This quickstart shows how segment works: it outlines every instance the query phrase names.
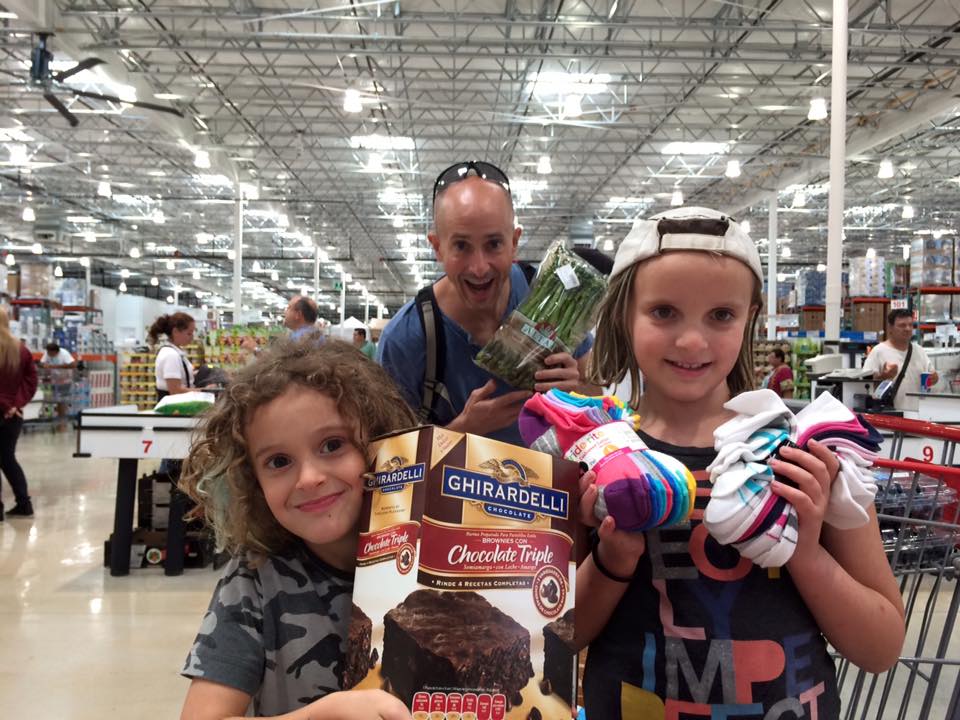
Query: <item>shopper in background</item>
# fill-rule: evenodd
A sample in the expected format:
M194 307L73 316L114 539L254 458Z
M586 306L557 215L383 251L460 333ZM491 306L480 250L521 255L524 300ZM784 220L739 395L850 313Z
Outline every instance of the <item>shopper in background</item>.
M364 360L346 343L281 342L235 375L229 390L205 418L185 465L181 487L194 498L217 532L218 547L226 547L233 556L224 570L182 673L192 679L181 717L185 720L243 716L250 708L257 717L324 718L410 720L402 701L381 690L339 692L349 626L360 509L370 439L412 425L415 418L389 377L378 365Z
M367 332L365 328L356 328L353 333L353 344L365 355L371 360L375 360L376 350L376 345L367 339Z
M682 526L635 534L617 530L613 517L605 518L594 535L594 550L578 568L576 582L577 620L577 645L589 645L583 687L587 717L608 720L674 715L692 707L703 716L743 713L770 718L784 715L838 719L840 711L834 664L826 643L869 672L882 672L896 662L905 634L900 592L884 553L875 510L862 528L841 531L822 523L839 462L829 449L811 441L809 452L785 445L778 451L782 459L770 463L780 480L773 483L774 492L796 507L799 537L791 559L781 571L758 567L708 534L698 515ZM717 212L701 208L680 208L636 223L619 248L607 293L601 305L594 351L594 380L603 385L643 372L643 395L634 382L633 400L641 417L640 438L652 449L680 459L695 473L699 509L712 491L706 467L715 459L714 430L736 414L723 406L733 396L752 388L752 345L763 280L760 257L751 240L736 223ZM594 508L598 495L592 471L582 478L581 521L596 526Z
M154 322L149 331L148 341L152 344L156 344L162 336L168 338L158 349L155 365L155 375L158 401L168 395L189 392L194 386L194 371L184 348L193 342L196 326L195 321L188 313L178 312L168 315L162 315Z
M920 345L912 342L914 327L912 312L906 309L895 309L888 312L886 336L885 341L876 345L868 355L863 366L864 370L872 371L875 380L892 380L896 383L904 364L908 348L913 346L909 363L904 372L894 397L894 408L898 410L917 410L919 406L919 396L907 396L907 392L920 393L920 373L930 373L934 384L939 381L939 376L928 356Z
M762 387L769 389L782 398L789 399L793 397L794 386L792 369L785 362L786 358L783 349L775 348L767 355L767 361L772 369L763 380Z
M7 312L0 307L0 469L13 490L16 504L6 515L11 516L31 517L34 513L25 475L15 455L17 442L23 426L23 408L32 398L38 386L37 372L32 355L27 347L11 334ZM4 517L4 506L0 499L0 522Z
M295 340L299 339L307 334L317 332L316 324L318 316L318 308L315 301L305 296L297 295L290 300L284 314L284 326L290 330L290 337Z
M523 403L530 395L528 391L511 389L472 361L506 318L526 297L529 287L521 269L514 263L521 230L516 224L508 178L501 170L486 162L462 162L449 167L438 176L434 186L434 224L428 238L445 273L428 291L437 330L429 339L420 315L423 306L412 300L403 306L382 332L378 348L378 360L398 384L411 407L419 409L419 418L461 432L468 432L522 445L516 421ZM573 353L557 353L545 358L549 368L536 373L538 392L553 388L591 391L583 386L586 358L592 343L592 335ZM427 378L427 342L442 340L437 357L442 360L433 378Z
M76 361L68 351L62 348L55 342L49 342L39 362L40 368L49 370L49 374L53 397L56 407L56 413L58 420L58 425L62 428L69 406L74 378L73 370L77 367Z

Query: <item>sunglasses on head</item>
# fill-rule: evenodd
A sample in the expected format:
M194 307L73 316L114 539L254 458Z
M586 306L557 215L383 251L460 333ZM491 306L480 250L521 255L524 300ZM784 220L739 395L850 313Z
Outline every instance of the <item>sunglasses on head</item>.
M480 178L500 185L510 194L509 179L504 172L492 164L482 161L466 161L452 165L441 172L434 183L433 192L433 201L435 202L437 195L451 185L468 177L472 171Z

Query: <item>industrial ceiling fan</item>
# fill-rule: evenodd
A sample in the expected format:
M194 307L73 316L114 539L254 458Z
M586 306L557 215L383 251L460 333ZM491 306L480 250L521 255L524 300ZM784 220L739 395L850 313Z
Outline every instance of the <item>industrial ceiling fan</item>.
M105 61L95 57L83 59L71 68L60 72L52 72L50 66L54 56L47 48L47 40L53 33L38 33L38 44L33 50L31 56L30 79L31 85L42 89L44 98L65 118L73 128L80 124L78 119L63 103L57 96L55 92L69 92L77 96L125 104L183 117L183 113L174 108L147 102L125 100L113 95L78 89L64 84L66 80L83 71L105 63Z

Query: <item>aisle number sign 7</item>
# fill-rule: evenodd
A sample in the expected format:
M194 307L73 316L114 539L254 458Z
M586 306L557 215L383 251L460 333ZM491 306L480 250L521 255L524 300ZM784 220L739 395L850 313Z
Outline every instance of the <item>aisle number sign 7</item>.
M143 445L143 454L148 456L154 441L151 439L143 439L141 441Z

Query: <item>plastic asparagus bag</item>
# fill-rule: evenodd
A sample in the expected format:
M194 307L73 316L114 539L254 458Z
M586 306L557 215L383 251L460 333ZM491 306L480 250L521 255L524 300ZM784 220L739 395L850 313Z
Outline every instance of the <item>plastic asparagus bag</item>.
M590 264L567 249L560 241L556 241L549 249L532 283L528 297L517 307L475 358L476 364L502 379L513 387L532 390L536 382L534 373L547 367L543 361L550 355L562 352L572 353L582 342L593 325L595 314L606 288L606 278Z

